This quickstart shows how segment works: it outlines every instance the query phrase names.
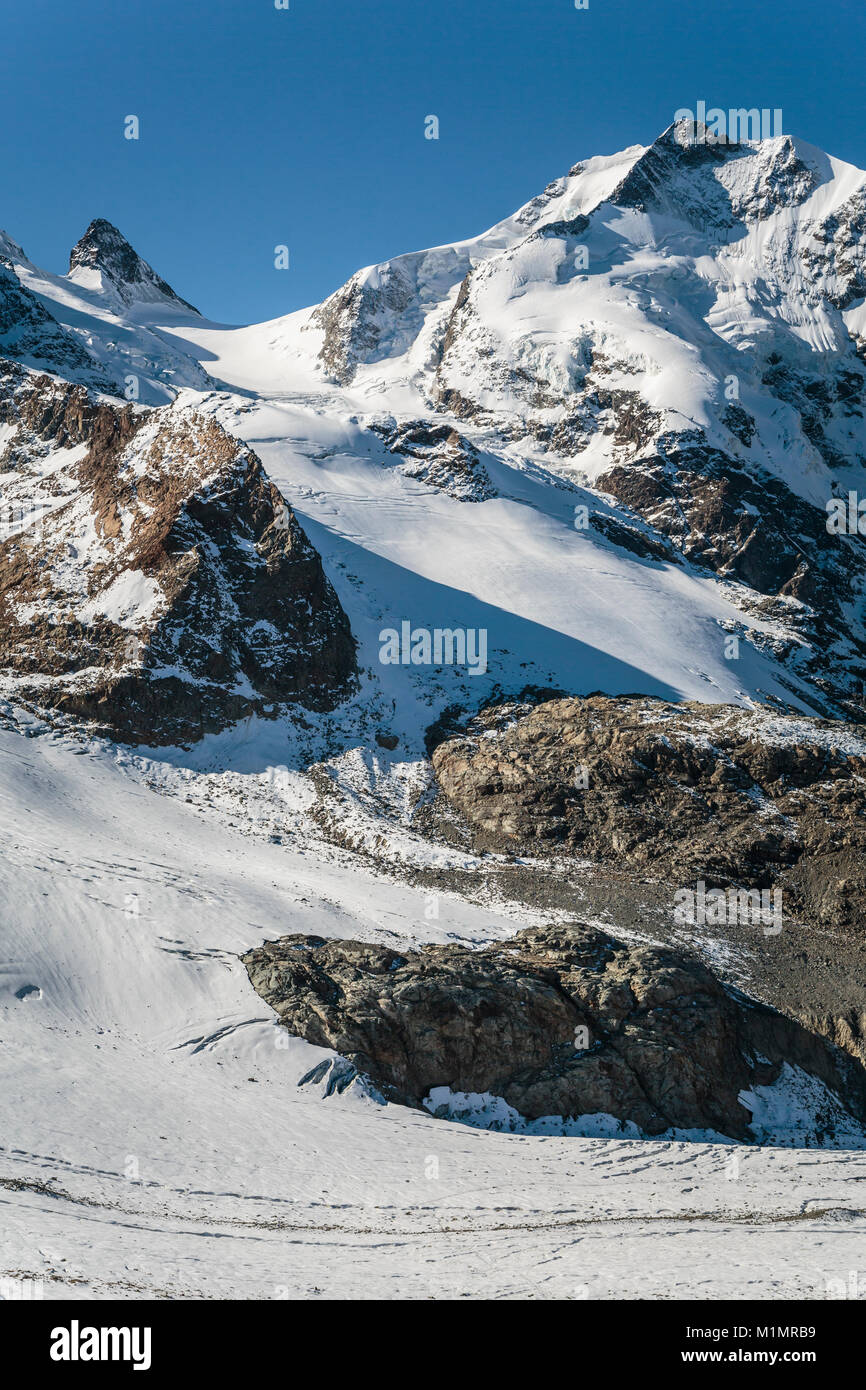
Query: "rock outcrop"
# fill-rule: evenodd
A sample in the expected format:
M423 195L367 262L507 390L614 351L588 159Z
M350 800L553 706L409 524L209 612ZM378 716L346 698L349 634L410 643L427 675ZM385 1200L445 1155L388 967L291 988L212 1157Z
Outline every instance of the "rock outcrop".
M169 407L150 410L95 400L84 390L0 361L0 424L6 427L0 465L0 662L5 693L66 713L131 742L186 742L250 714L276 715L298 704L312 710L330 710L355 687L355 650L347 618L322 568L321 560L254 453L195 410Z
M827 532L827 512L805 503L768 472L709 445L699 431L654 437L649 429L639 435L638 456L617 464L598 479L598 484L636 515L648 520L671 553L742 587L735 596L746 612L777 625L777 632L749 631L749 641L783 659L793 675L811 685L826 712L861 720L866 710L866 640L862 623L851 618L863 608L866 541L859 535L834 535ZM798 394L804 420L811 418L809 385L789 369L779 394ZM728 426L746 437L754 423L741 408L728 408ZM846 383L839 377L824 386L833 401L843 397Z
M434 945L401 954L377 945L293 935L252 950L242 957L254 989L274 1008L282 1024L311 1043L336 1050L360 1075L369 1077L387 1098L419 1107L437 1087L500 1096L523 1117L611 1115L651 1136L670 1130L711 1130L737 1140L748 1140L751 1115L742 1092L777 1080L784 1062L820 1080L858 1120L866 1118L864 1070L793 1021L728 990L701 963L669 948L622 942L590 926L576 923L564 927L524 930L511 939L476 950L460 945Z
M396 327L397 343L406 346L406 332L400 321L410 308L417 288L416 278L417 264L421 256L399 258L378 267L359 272L315 310L310 325L323 331L323 340L318 356L323 369L337 382L345 386L353 380L359 364L386 356L395 349L394 335Z
M440 788L472 829L477 849L528 855L571 855L624 866L668 881L672 891L703 881L709 886L782 887L785 911L817 924L863 926L866 897L866 727L692 702L674 705L656 699L594 696L483 710L458 737L444 737L431 755Z
M479 502L494 497L496 492L477 449L450 424L439 424L421 419L398 424L394 421L370 423L369 428L382 439L391 454L403 460L398 466L403 475L422 482L460 501Z

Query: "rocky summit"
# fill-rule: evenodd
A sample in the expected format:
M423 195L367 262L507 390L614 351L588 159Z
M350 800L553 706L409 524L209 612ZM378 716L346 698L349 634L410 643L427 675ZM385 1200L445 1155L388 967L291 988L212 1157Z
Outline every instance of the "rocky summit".
M437 945L402 953L375 945L296 935L265 943L242 957L255 990L273 1007L284 1026L317 1046L332 1048L392 1100L419 1107L437 1088L499 1097L527 1120L608 1115L651 1136L671 1130L708 1130L739 1141L750 1139L749 1089L775 1083L785 1063L814 1077L855 1118L866 1119L866 1086L862 1069L800 1025L725 988L705 966L679 952L641 943L626 943L583 923L523 931L511 939L475 950L459 945Z
M96 218L70 253L68 275L72 282L95 288L122 305L161 302L198 314L198 310L181 297L138 254L118 229L104 218Z

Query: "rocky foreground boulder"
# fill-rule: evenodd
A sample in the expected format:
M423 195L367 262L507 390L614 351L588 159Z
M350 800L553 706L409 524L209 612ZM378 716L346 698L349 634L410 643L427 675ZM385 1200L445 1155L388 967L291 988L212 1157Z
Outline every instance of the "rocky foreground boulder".
M611 1115L653 1136L671 1129L712 1130L736 1140L748 1140L751 1114L739 1093L778 1079L783 1062L807 1072L828 1087L860 1122L866 1121L866 1074L861 1067L797 1023L722 986L706 966L683 953L653 945L623 942L588 925L526 930L478 951L462 945L431 945L404 954L376 945L294 934L265 944L242 957L254 988L274 1009L283 1025L315 1045L334 1049L390 1099L417 1107L437 1087L502 1096L522 1117Z
M658 699L594 696L488 708L432 750L432 761L441 791L471 829L476 849L532 856L567 855L613 864L669 882L671 890L733 885L749 890L780 888L784 913L823 926L858 927L866 917L866 727L728 706L667 703Z
M355 646L349 623L312 545L255 454L210 419L180 405L151 410L95 397L85 389L0 359L0 666L4 693L86 721L98 730L131 742L185 743L251 714L276 715L297 704L314 711L331 709L354 690L356 679Z

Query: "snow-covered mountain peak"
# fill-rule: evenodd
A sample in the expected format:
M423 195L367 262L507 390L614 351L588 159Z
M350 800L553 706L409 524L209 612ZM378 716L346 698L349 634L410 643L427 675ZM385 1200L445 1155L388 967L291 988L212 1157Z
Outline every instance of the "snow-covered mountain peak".
M540 620L647 673L662 671L665 688L698 699L707 680L731 699L762 692L837 716L859 711L866 650L860 536L829 536L826 499L863 488L866 395L866 174L791 136L717 141L692 123L674 122L650 144L582 160L515 212L473 238L403 254L361 269L322 303L266 323L233 329L194 315L109 223L96 221L74 251L69 276L54 276L10 255L23 296L9 277L0 286L6 305L6 357L92 385L91 358L70 362L70 342L86 350L126 398L150 406L188 396L232 433L258 446L276 481L303 501L327 553L336 490L346 537L435 582ZM599 621L600 610L622 606L599 596L598 547L613 548L636 583L652 563L654 598L688 572L701 613L703 588L718 581L726 624L748 611L761 672L742 678L719 653L718 624L710 626L700 676L683 647L636 651L628 623ZM477 517L529 494L544 527L572 518L568 495L587 499L586 538L572 528L568 550L592 578L592 596L573 621L549 610L548 572L560 584L561 557L537 538L530 604L525 581L504 597L504 558L494 580L477 569ZM455 552L450 511L447 548L427 544L441 504L418 497L417 485L454 503L480 503L475 521L461 520L460 558L440 571L431 554ZM358 630L390 610L388 593L350 613ZM422 559L402 546L410 517L426 539ZM375 512L355 517L356 473ZM569 656L557 678L564 689L575 684ZM514 534L527 544L521 512Z
M866 1000L859 949L866 896L866 539L850 501L866 494L866 175L791 137L703 146L676 124L650 144L582 161L487 232L362 268L322 304L240 329L205 320L184 303L108 222L95 221L72 253L69 275L38 269L10 237L0 236L0 804L6 802L0 917L14 929L0 990L12 1123L3 1164L19 1164L20 1233L3 1242L6 1269L30 1269L43 1244L56 1293L95 1273L105 1289L198 1296L186 1277L141 1274L150 1249L173 1249L198 1280L194 1235L236 1231L263 1255L239 1257L238 1289L271 1288L286 1229L347 1231L341 1251L387 1219L436 1236L479 1208L489 1231L509 1209L546 1259L545 1213L572 1203L577 1162L586 1219L658 1220L659 1192L623 1188L616 1207L592 1176L606 1152L634 1171L642 1133L669 1136L648 1160L697 1177L660 1195L693 1225L693 1190L710 1191L706 1221L731 1215L730 1140L754 1141L738 1230L755 1214L755 1162L776 1154L755 1240L782 1211L797 1214L825 1143L866 1145L866 1084L849 1090L837 1061L866 1063ZM386 1076L395 1001L424 976L411 1029L427 1031L438 1075ZM506 1149L561 1154L571 1176L524 1222L514 1196L541 1179L505 1165ZM60 1268L48 1237L54 1207L66 1225L79 1208L93 1255ZM483 1042L472 1017L450 1030L461 1052L440 1053L440 1026L482 991L494 1012ZM844 1151L833 1155L831 1219L847 1222L865 1164L839 1188ZM446 1210L433 1210L423 1156L442 1146ZM355 1067L413 1099L417 1108L377 1104ZM802 1278L801 1250L763 1283L770 1297ZM467 1174L466 1121L503 1130L468 1145L489 1157ZM694 1014L696 1031L675 1077L665 1060ZM809 1144L810 1167L782 1166L777 1143ZM351 1151L384 1180L358 1189L359 1165L327 1161ZM58 1102L58 1046L75 1095L68 1114ZM544 1291L569 1298L586 1273L577 1267ZM146 1254L130 1269L128 1231L138 1222ZM593 1046L576 1050L575 1019L587 1015ZM320 1253L295 1280L321 1289ZM844 532L827 525L831 499L847 505ZM337 990L344 1002L324 1023L316 1004ZM253 1176L226 1180L225 1152ZM412 1208L402 1198L411 1162L418 1180ZM631 1288L612 1267L606 1297ZM629 1055L603 1050L627 1030ZM213 1114L226 1132L203 1144Z
M209 389L214 385L204 368L181 341L173 341L159 332L161 322L174 325L203 322L197 310L180 296L143 260L116 228L102 218L92 223L71 253L69 274L57 274L38 267L8 233L0 231L0 355L98 390L153 405L165 404L184 388Z
M167 301L195 313L199 311L179 296L138 254L118 229L105 219L96 218L70 253L68 280L85 288L98 291L126 306L138 303L156 303Z
M634 208L642 212L672 216L710 231L736 228L768 217L781 208L792 208L804 203L820 183L832 178L831 162L822 152L786 134L755 140L714 140L704 126L679 119L666 129L636 160L609 199L617 206Z

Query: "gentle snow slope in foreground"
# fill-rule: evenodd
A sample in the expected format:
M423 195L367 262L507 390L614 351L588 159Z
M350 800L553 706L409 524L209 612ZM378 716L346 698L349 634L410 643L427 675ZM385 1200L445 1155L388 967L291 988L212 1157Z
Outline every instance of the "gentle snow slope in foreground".
M509 1137L348 1096L324 1100L294 1084L321 1052L278 1033L235 957L246 946L293 929L392 941L409 935L479 939L514 929L506 918L443 898L438 923L425 923L421 894L206 823L177 800L158 797L96 746L5 732L0 733L0 822L4 826L0 910L7 939L0 997L4 1114L0 1167L0 1275L44 1279L46 1296L425 1297L826 1296L827 1280L843 1279L862 1262L866 1219L859 1210L866 1154L619 1140ZM54 1197L27 1183L57 1186Z

